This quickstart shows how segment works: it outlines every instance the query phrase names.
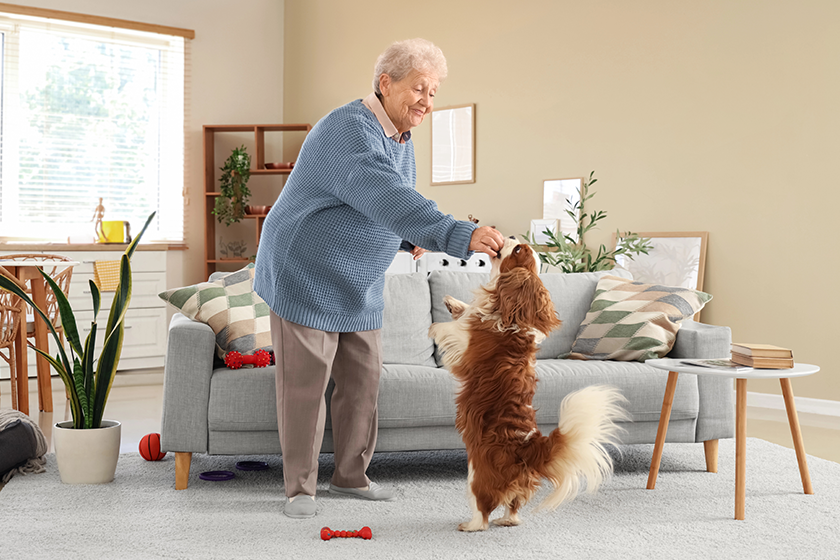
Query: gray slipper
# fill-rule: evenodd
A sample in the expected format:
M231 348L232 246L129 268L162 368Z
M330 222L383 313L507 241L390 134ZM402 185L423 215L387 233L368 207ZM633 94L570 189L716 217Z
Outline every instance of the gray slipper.
M330 492L333 493L357 496L366 499L376 501L392 501L396 498L393 490L382 487L374 482L370 482L368 490L355 488L343 488L330 484Z
M292 500L287 498L284 508L284 514L289 517L294 518L310 518L316 516L316 505L314 497L302 494L297 496Z

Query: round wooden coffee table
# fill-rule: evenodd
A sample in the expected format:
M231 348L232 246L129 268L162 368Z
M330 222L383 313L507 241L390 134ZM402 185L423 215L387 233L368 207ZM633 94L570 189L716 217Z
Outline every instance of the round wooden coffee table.
M805 494L814 494L807 465L807 461L791 385L790 378L810 375L820 370L819 366L795 363L791 369L748 369L742 372L731 369L686 365L682 359L664 359L646 360L646 364L669 372L665 395L646 489L654 489L659 469L677 381L679 373L736 378L736 469L735 520L745 520L746 430L746 388L748 379L779 379L783 395L804 491Z

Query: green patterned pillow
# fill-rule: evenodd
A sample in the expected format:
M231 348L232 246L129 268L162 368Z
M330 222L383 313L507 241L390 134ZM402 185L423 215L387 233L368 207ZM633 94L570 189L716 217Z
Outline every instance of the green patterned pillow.
M682 320L693 316L713 297L709 294L685 288L647 284L613 276L605 276L598 283L590 309L580 327L568 358L579 359L638 361L663 357L671 350Z
M253 291L254 263L238 271L222 275L213 281L200 283L193 286L177 288L160 293L159 297L180 310L183 314L191 319L208 324L216 335L217 354L222 359L228 351L237 351L244 355L253 353L258 349L270 350L271 344L269 306Z

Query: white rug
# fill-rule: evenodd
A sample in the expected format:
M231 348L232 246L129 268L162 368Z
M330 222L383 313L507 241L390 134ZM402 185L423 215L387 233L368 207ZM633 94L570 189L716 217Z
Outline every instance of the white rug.
M105 485L74 486L61 484L53 455L48 456L47 473L14 477L0 493L0 509L4 526L0 538L0 558L5 560L43 558L172 559L355 558L393 560L408 558L486 558L641 559L685 558L792 559L837 558L840 527L840 464L813 457L808 459L815 495L803 495L794 451L761 440L748 439L746 521L734 521L734 440L720 441L719 474L705 473L702 444L666 444L656 490L645 489L652 446L623 446L614 477L595 495L584 494L553 512L534 512L535 501L523 510L523 526L511 528L493 527L483 533L463 534L455 527L471 515L465 499L466 455L460 452L377 454L368 472L373 480L396 489L398 501L380 504L330 495L327 490L333 457L322 455L317 517L309 520L292 520L282 515L282 464L279 457L210 457L194 454L189 489L174 491L174 456L169 453L162 462L148 463L135 453L121 455L115 481ZM339 531L372 528L373 540L347 539L319 540L323 525ZM205 470L232 470L237 478L228 482L205 482L197 477ZM236 460L268 460L271 470L254 472L236 471Z

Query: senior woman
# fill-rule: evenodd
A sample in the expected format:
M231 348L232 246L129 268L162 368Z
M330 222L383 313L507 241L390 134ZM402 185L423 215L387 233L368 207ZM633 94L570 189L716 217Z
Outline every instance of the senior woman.
M410 250L416 259L427 249L466 258L471 251L482 251L494 256L504 243L500 232L446 215L415 190L416 172L411 131L432 111L434 94L448 70L441 50L428 41L417 39L393 43L376 61L372 94L336 109L319 121L307 135L292 173L266 219L257 256L254 288L271 309L271 330L276 359L276 387L278 424L286 493L285 515L296 518L314 517L318 459L325 427L326 405L324 396L330 377L335 383L331 406L335 467L329 491L372 500L392 500L394 492L369 480L366 474L377 441L377 398L382 365L380 329L382 325L385 272L399 249Z

